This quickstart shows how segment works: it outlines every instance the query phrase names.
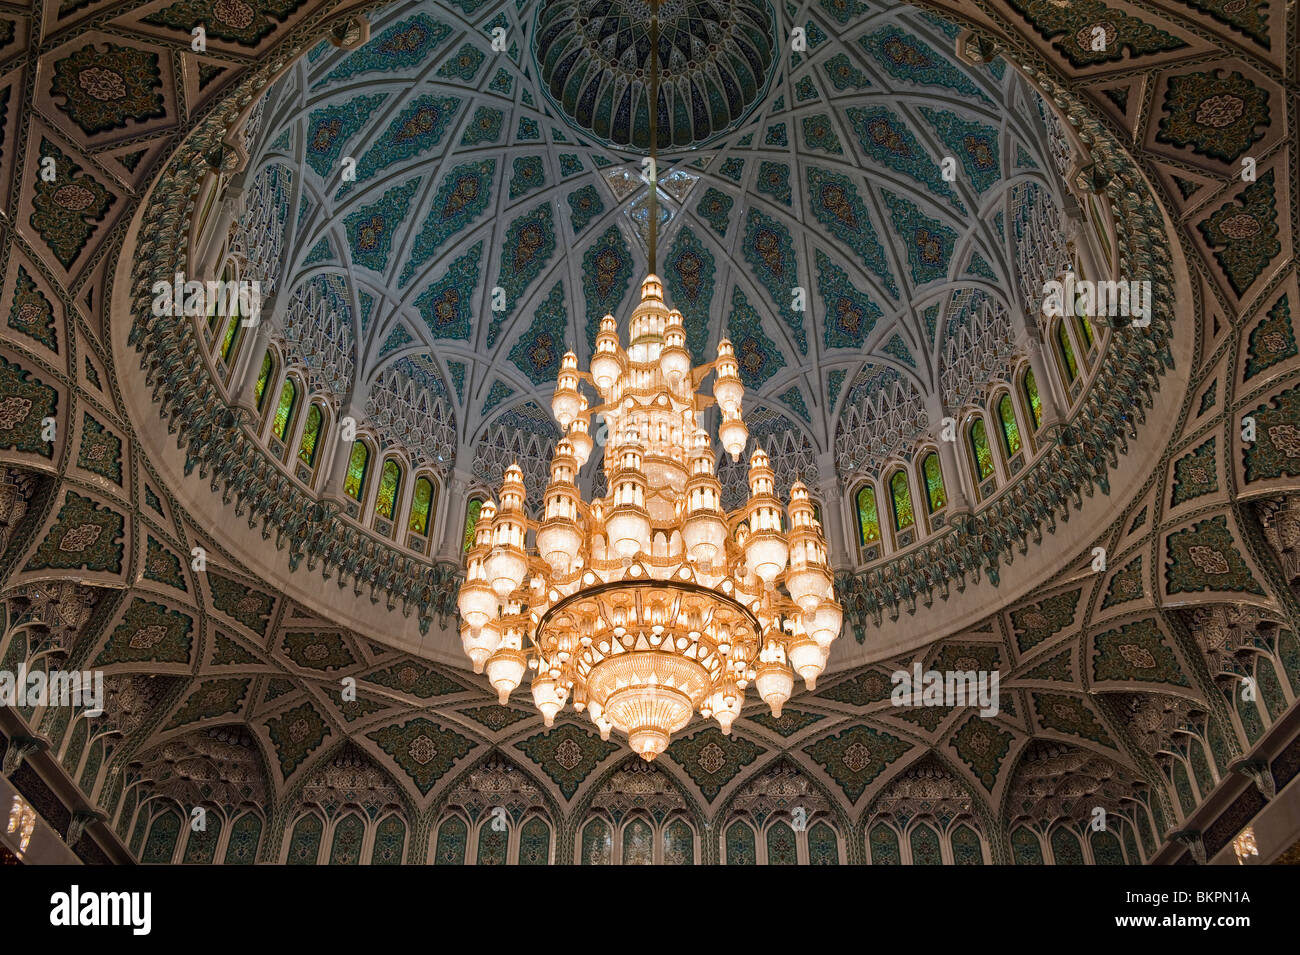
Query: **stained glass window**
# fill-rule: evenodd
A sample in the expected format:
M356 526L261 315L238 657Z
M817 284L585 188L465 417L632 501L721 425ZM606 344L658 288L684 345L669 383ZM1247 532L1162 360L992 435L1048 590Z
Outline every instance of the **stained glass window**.
M979 837L973 829L963 823L956 827L951 833L950 842L954 864L959 865L983 865L983 852Z
M262 410L265 394L274 365L273 353L268 349L264 356L255 386L255 405L258 411Z
M912 828L909 838L913 865L943 865L942 861L939 837L936 831L929 825L921 823Z
M644 820L636 817L624 827L622 861L622 865L653 865L653 843L651 826Z
M914 516L912 502L906 472L899 469L890 479L890 492L895 528L900 531L911 527L914 523Z
M227 846L225 865L249 865L254 864L262 830L262 820L252 812L245 812L233 825Z
M401 865L406 835L406 825L397 815L389 815L376 827L371 859L371 865Z
M1059 827L1053 831L1050 841L1054 859L1055 865L1081 865L1085 864L1081 846L1077 837L1070 831L1062 827Z
M415 484L410 516L408 527L411 532L424 536L428 533L429 519L433 497L433 485L429 479L423 476L418 478Z
M1057 340L1059 345L1061 358L1066 375L1067 383L1071 383L1078 377L1078 367L1065 323L1060 321L1057 326Z
M1042 426L1042 403L1034 375L1032 370L1027 370L1024 375L1022 387L1033 418L1035 431Z
M901 865L901 854L897 833L889 826L881 821L870 831L869 842L872 865Z
M1021 449L1021 439L1012 400L1009 394L1004 394L998 404L997 408L1005 450L1009 459L1019 453Z
M880 526L874 491L870 485L865 485L857 492L856 503L858 518L859 540L862 546L868 546L880 540Z
M396 503L400 489L402 476L402 469L396 461L390 459L385 461L381 471L381 477L374 510L379 517L392 520L396 507Z
M360 865L365 832L364 824L356 813L351 813L336 825L330 852L329 865Z
M947 501L941 466L937 453L931 452L924 459L922 465L922 472L926 488L927 502L930 514L946 506Z
M466 856L467 840L467 825L459 816L451 816L444 820L439 829L435 848L434 865L464 865Z
M229 366L233 357L235 350L234 346L239 328L241 319L240 315L236 312L231 318L227 326L221 347L220 356L222 363Z
M819 821L808 830L808 843L809 865L839 865L839 854L837 834L825 821Z
M1075 316L1076 328L1086 351L1090 352L1094 344L1094 332L1091 323L1087 317L1077 314Z
M588 822L583 829L582 834L579 865L612 865L612 841L609 827L604 820L597 818Z
M466 514L464 543L463 552L467 553L472 548L474 541L476 524L484 501L479 498L472 498L468 504Z
M663 862L667 865L694 865L694 833L688 824L679 819L671 822L662 831L663 847Z
M348 466L344 482L344 494L360 502L364 489L370 457L370 450L364 442L357 440L353 445L350 454Z
M970 444L976 467L978 481L982 481L994 473L994 464L983 419L979 418L974 421L970 428L969 433Z
M295 411L298 395L297 387L293 379L288 379L282 388L274 419L272 432L275 437L281 440L285 439Z
M509 831L495 829L490 821L481 825L475 864L480 866L491 865L507 865L506 855Z
M319 443L320 432L323 420L323 414L320 406L313 403L309 409L298 453L299 458L310 467L314 467L316 460Z

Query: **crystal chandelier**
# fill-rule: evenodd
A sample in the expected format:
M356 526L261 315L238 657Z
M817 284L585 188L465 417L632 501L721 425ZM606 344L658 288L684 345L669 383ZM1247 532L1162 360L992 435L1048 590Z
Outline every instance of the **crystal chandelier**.
M744 390L730 341L720 340L716 362L692 369L680 312L666 308L659 278L648 275L630 320L629 348L622 349L613 315L603 317L589 374L581 373L572 351L563 358L551 409L566 435L556 443L540 523L527 519L522 470L514 464L505 471L499 506L487 501L480 512L459 598L463 647L478 672L486 671L503 704L531 668L533 700L548 726L571 697L575 710L586 710L605 739L616 728L643 758L654 759L697 712L729 731L751 682L776 717L791 695L796 672L812 690L841 627L842 609L834 597L824 538L806 487L795 481L787 510L776 496L774 474L765 451L756 447L749 461L749 503L724 513L709 434L700 425L701 413L716 402L722 413L717 435L725 450L738 460L749 438L740 408ZM609 494L586 503L576 485L577 474L593 450L591 420L602 414L609 432L603 460ZM593 384L603 403L590 409L578 386L581 380ZM709 373L715 374L712 397L695 391Z
M725 735L740 712L749 683L778 718L799 674L811 690L841 629L842 608L834 597L825 541L807 488L796 480L787 510L777 497L769 457L757 447L750 458L748 504L724 513L711 442L701 415L715 404L719 407L718 441L736 461L749 441L741 406L744 390L731 342L722 339L715 362L693 369L681 313L667 308L655 269L658 214L656 187L657 110L650 109L648 274L629 322L629 345L623 350L613 314L602 319L588 373L579 372L574 352L563 355L551 410L566 435L556 443L540 523L527 518L522 470L515 464L505 470L499 506L487 501L480 511L458 600L463 648L478 673L485 670L503 705L531 668L533 700L548 727L568 701L589 714L604 740L616 728L645 760L653 760L696 713L716 719ZM608 494L585 502L575 482L595 446L590 425L598 414L607 426L604 463ZM658 0L650 0L650 102L658 102ZM601 404L591 408L578 386L585 381L599 394ZM696 391L713 374L712 396Z

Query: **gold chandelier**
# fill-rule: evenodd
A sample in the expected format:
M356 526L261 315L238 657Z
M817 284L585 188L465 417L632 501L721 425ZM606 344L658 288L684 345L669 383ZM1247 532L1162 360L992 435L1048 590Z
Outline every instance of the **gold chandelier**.
M563 357L551 410L566 434L556 443L540 523L526 518L523 473L516 464L505 470L499 505L487 501L480 512L458 601L464 650L505 702L531 668L533 700L548 726L571 697L575 710L586 710L604 738L615 728L644 759L654 759L698 711L728 733L751 682L776 717L792 693L795 672L811 690L841 629L842 608L834 598L825 541L805 485L794 482L788 510L782 507L767 454L757 447L749 460L749 503L724 513L711 443L700 414L716 402L721 411L718 439L735 461L749 440L740 409L744 391L731 343L719 341L717 360L697 370L691 366L681 312L667 310L658 276L645 277L624 352L613 315L603 317L589 374L580 372L572 351ZM592 416L603 414L609 437L603 460L609 493L588 503L577 488L577 475L593 449ZM578 382L592 383L604 403L589 409ZM701 381L714 372L713 396L697 394Z
M556 443L540 523L527 519L522 469L515 464L505 470L499 506L489 501L481 508L458 601L463 646L477 673L485 670L503 705L531 668L533 700L548 727L567 702L588 713L603 738L616 728L645 760L653 760L696 713L716 719L725 735L740 712L750 682L777 718L793 690L795 672L813 689L842 626L842 607L834 598L825 541L806 487L798 480L791 486L787 524L768 457L759 447L749 460L749 503L725 513L709 435L701 425L701 414L716 403L720 407L719 442L736 461L749 441L741 407L744 390L732 344L723 338L715 362L693 369L681 312L667 309L655 269L658 214L656 189L657 109L650 108L648 259L651 267L630 320L628 349L623 351L613 314L602 319L588 373L579 372L573 351L563 356L551 410L566 435ZM590 422L602 415L608 435L603 462L609 493L587 503L575 483L594 446ZM658 103L658 3L650 0L650 104ZM595 388L602 403L592 409L578 388L583 380ZM696 394L700 383L714 373L712 396Z

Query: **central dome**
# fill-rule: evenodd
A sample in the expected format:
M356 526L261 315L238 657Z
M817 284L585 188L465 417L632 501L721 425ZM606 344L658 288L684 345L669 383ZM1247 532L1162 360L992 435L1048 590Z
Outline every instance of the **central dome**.
M765 0L664 0L659 6L659 51L658 147L663 148L700 145L737 126L765 95L777 56L773 13ZM579 128L613 146L649 150L650 3L646 0L546 0L540 7L532 44L544 88L563 113Z

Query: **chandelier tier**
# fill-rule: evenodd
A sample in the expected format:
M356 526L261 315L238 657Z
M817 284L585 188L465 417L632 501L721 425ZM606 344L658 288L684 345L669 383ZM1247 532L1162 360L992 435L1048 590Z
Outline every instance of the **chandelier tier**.
M666 308L661 281L652 273L642 282L640 302L631 315L627 350L622 349L614 316L603 317L588 374L579 371L572 351L562 361L551 409L565 434L556 444L540 521L528 520L522 471L516 464L506 469L497 505L488 501L480 512L458 600L463 646L477 672L484 672L504 703L532 669L532 696L548 727L570 698L607 739L612 729L626 734L634 751L651 761L697 713L729 732L751 683L776 717L791 694L797 673L812 690L842 625L842 607L834 598L825 540L806 486L795 481L787 510L778 498L768 455L755 447L748 463L749 502L724 513L711 439L700 423L706 408L719 406L718 439L735 461L749 441L741 406L744 391L732 345L723 338L715 362L693 369L680 312ZM604 422L607 495L586 503L575 482L594 447L591 424L598 415ZM603 403L591 409L580 388L582 381L593 387ZM707 375L714 374L712 396L696 393Z

